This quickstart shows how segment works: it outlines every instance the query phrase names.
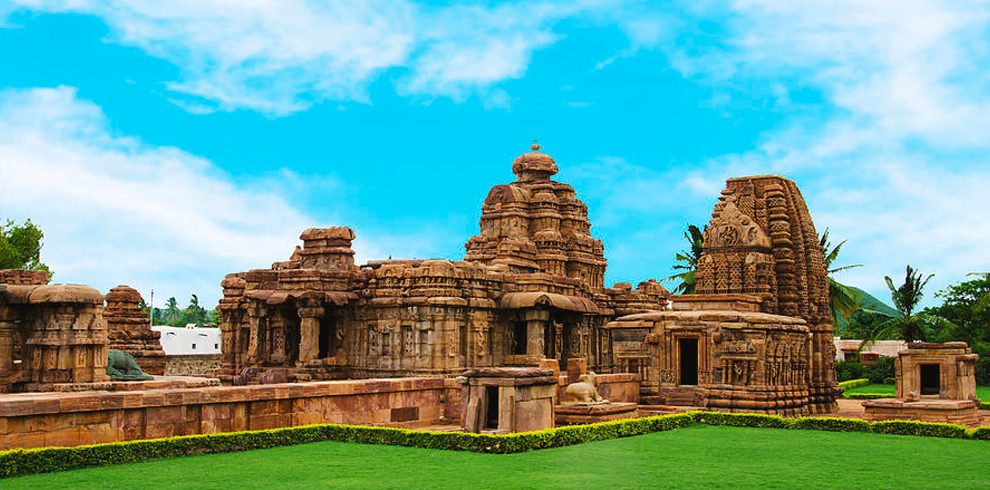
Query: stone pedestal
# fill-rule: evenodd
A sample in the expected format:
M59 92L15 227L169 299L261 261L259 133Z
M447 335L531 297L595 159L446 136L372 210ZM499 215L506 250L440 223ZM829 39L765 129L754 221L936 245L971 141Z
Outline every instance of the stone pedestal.
M562 405L554 407L555 419L555 425L568 425L585 424L638 417L637 403L606 403L604 404L590 404Z
M553 427L554 421L553 403L557 382L552 370L539 368L481 368L467 371L458 379L462 384L462 409L465 431L479 433L503 433L536 431Z
M900 399L877 399L863 401L862 404L865 410L865 418L870 421L895 420L914 420L926 422L936 422L957 424L975 427L980 425L979 402L974 400L925 400L912 402Z

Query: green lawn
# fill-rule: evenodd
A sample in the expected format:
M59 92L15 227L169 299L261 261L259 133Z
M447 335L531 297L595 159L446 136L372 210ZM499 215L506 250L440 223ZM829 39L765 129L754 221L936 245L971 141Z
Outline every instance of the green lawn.
M846 393L870 393L889 394L893 396L895 392L895 385L869 385L845 390ZM990 401L990 387L978 386L976 389L977 397L984 401Z
M0 480L3 490L31 489L146 489L163 490L197 489L264 490L331 488L595 488L610 490L621 488L828 488L969 489L990 487L990 442L922 437L694 425L684 429L547 450L507 455L492 455L388 446L326 442L247 452L190 457Z

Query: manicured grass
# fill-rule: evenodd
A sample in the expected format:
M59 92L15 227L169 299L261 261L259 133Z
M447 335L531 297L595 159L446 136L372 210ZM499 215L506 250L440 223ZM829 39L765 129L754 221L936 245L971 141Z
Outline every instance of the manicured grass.
M895 385L872 384L870 385L862 386L845 390L846 393L869 393L888 394L893 395L895 392ZM990 387L978 386L976 389L977 397L984 401L990 401Z
M990 475L985 466L990 459L990 442L925 437L694 425L684 429L546 450L506 455L493 455L390 446L324 442L244 452L179 458L145 463L94 468L1 480L0 486L6 490L49 488L95 489L222 489L397 488L665 488L950 488L969 489L990 487Z

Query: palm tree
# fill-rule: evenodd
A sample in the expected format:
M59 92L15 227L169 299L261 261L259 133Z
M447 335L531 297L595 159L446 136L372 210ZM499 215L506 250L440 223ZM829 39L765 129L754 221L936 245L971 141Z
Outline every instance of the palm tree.
M684 233L684 238L688 241L690 248L679 253L675 254L676 261L680 263L674 265L673 269L683 271L663 279L664 281L677 279L681 281L673 291L674 294L694 294L696 283L695 276L698 265L703 249L704 230L707 230L707 224L703 230L694 225L688 225L687 229Z
M832 274L864 265L856 264L832 268L832 264L836 259L842 247L848 240L844 240L832 247L829 238L829 230L827 227L819 239L823 252L829 290L830 308L833 324L838 325L841 318L847 321L853 313L861 309L859 302L862 296L859 292L833 279Z
M180 310L177 301L175 297L170 297L166 303L166 309L164 317L165 322L172 323L180 318Z
M940 324L952 327L951 322L939 317L920 312L913 312L923 297L923 289L934 276L933 273L922 279L922 273L907 265L904 283L896 288L890 276L885 276L886 283L891 292L891 299L898 314L893 316L871 310L863 310L870 313L884 316L888 318L878 325L869 339L862 343L861 348L883 338L893 337L902 339L909 343L926 340L927 325Z

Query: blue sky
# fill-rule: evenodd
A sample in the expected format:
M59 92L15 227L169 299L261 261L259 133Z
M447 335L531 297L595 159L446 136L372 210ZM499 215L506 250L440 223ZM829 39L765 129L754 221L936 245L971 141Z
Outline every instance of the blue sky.
M511 160L537 138L561 169L558 179L572 184L589 207L594 234L605 241L609 283L667 277L687 223L705 223L726 177L778 172L795 180L805 194L817 227L848 241L841 262L865 264L839 277L885 298L884 274L900 278L906 263L935 274L935 289L963 279L966 272L990 270L990 230L985 216L990 196L990 5L984 2L842 1L635 2L606 0L563 2L183 1L0 1L0 216L37 222L47 234L43 258L56 272L56 281L90 284L104 291L122 282L184 303L191 293L215 305L223 275L285 260L307 226L352 225L359 261L390 256L463 258L463 243L476 232L481 203L490 187L513 180Z

